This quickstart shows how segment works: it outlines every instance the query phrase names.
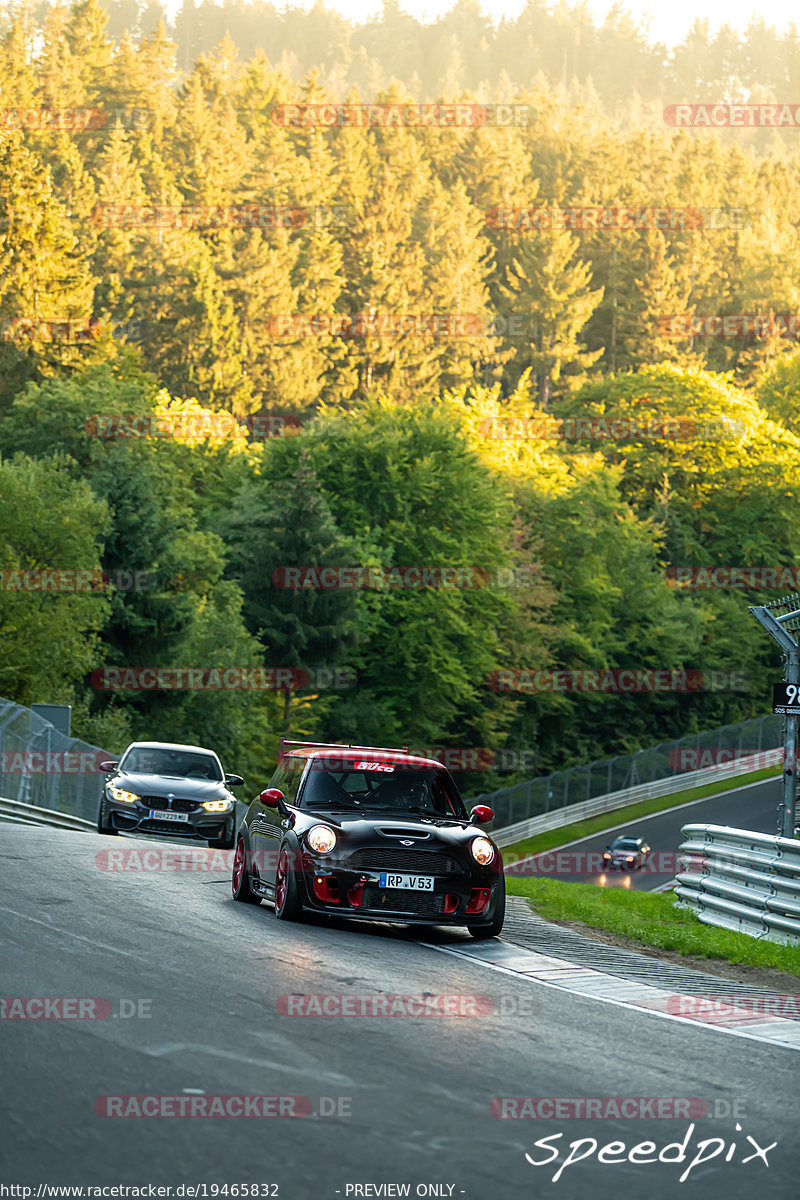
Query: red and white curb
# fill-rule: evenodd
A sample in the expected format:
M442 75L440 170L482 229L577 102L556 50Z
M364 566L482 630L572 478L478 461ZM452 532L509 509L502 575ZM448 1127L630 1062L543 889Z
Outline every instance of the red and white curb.
M736 983L731 981L730 992L723 997L699 997L623 979L501 941L460 947L426 944L439 951L470 959L488 968L529 979L543 986L557 988L575 995L649 1013L661 1019L682 1022L800 1051L800 1021L765 1014L740 1010L731 1002L736 995ZM776 993L774 1007L779 1008L782 997ZM742 1004L746 1003L747 993L742 993Z

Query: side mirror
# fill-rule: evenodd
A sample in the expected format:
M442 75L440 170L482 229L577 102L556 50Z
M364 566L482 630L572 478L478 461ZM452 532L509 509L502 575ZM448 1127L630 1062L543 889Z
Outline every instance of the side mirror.
M267 788L260 793L259 797L259 801L267 807L276 809L281 813L285 814L287 810L283 793L278 788Z
M494 819L494 813L492 809L484 805L477 805L471 810L470 817L470 824L486 824Z
M115 769L118 765L118 761L112 760L103 760L98 765L98 769L103 772L109 772Z
M244 779L240 775L234 774L226 774L225 779L226 786L236 786L244 783Z

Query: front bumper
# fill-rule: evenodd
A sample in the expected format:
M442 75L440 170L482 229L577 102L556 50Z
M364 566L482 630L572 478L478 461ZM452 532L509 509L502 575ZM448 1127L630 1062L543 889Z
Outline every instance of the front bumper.
M134 832L174 837L184 840L215 840L223 837L226 828L234 819L234 806L228 812L218 813L208 812L200 807L185 813L175 813L176 819L169 820L150 817L149 813L157 807L145 798L133 804L127 804L111 799L105 794L103 803L108 824L120 832Z
M369 869L357 871L316 864L316 869L304 869L298 876L300 899L303 909L352 919L460 926L485 925L491 921L504 892L504 879L498 872L485 868L461 875L433 876L433 890L404 889L381 887L379 871Z

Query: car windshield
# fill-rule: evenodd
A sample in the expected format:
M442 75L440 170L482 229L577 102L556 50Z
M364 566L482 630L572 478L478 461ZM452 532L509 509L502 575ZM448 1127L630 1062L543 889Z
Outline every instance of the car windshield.
M131 773L195 779L220 782L223 777L218 761L210 755L200 753L162 748L137 747L131 750L121 764L121 769Z
M355 760L338 762L321 760L313 762L303 788L300 803L303 808L325 808L349 811L361 809L378 810L395 816L410 815L466 820L467 816L463 803L454 784L443 770L410 766L403 763L380 763Z
M613 848L623 850L636 850L639 848L638 843L635 839L625 838L616 840Z

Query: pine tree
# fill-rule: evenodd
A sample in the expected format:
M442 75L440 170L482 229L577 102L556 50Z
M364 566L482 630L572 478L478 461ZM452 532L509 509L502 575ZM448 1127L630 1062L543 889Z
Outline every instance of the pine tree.
M509 297L509 310L529 317L532 325L529 342L525 343L516 354L514 361L519 370L531 364L538 374L541 405L547 408L553 387L566 375L577 368L584 369L599 358L601 350L587 352L579 336L602 298L603 288L591 290L591 268L582 261L573 261L579 244L576 237L564 230L552 230L522 242L509 267L504 292Z

